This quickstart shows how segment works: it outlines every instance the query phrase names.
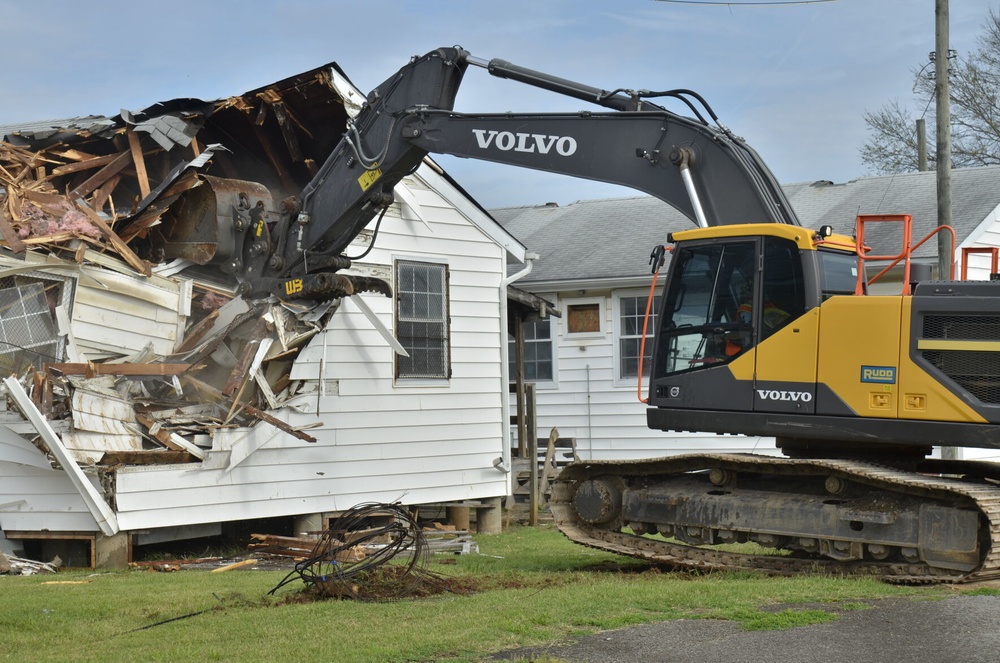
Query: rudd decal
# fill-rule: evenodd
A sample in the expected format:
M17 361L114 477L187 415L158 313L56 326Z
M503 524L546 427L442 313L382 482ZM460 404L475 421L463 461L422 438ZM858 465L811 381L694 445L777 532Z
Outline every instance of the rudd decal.
M810 392L757 389L756 391L757 395L761 400L770 401L810 402L814 397Z
M862 365L860 382L867 383L896 384L896 368L892 366L868 366Z
M493 146L502 151L509 151L544 154L548 154L554 149L556 153L562 156L571 156L577 151L577 141L572 136L560 136L539 134L519 133L504 131L473 129L479 149L487 149Z

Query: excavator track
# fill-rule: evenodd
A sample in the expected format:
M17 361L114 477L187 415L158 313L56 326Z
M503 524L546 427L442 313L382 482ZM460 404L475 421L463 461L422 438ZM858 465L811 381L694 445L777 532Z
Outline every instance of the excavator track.
M1000 577L1000 487L996 469L981 462L927 461L926 467L935 472L947 472L949 477L893 468L866 461L831 459L795 459L741 454L694 454L639 461L579 461L563 469L553 487L550 508L557 526L572 542L681 569L704 571L753 570L778 575L821 573L841 575L862 575L902 584L973 582ZM660 503L675 507L686 499L670 496L670 480L690 483L689 476L702 480L709 504L716 494L726 494L724 478L735 485L741 476L764 477L775 485L804 479L818 481L831 476L834 486L850 484L875 496L886 495L889 501L920 515L922 532L935 530L934 521L925 519L926 509L954 510L962 520L972 518L976 550L963 553L966 561L951 569L948 560L928 562L912 548L907 555L872 555L863 544L838 541L832 536L824 542L827 550L849 549L856 552L838 559L817 555L758 555L729 552L705 545L691 545L671 539L654 538L621 531L637 523L627 517L602 512L596 519L584 499L584 511L593 517L586 519L580 516L577 492L583 487L592 492L595 479L600 486L618 486L633 493L626 499L641 499L657 508ZM874 522L888 522L894 518L892 506L869 517ZM717 533L729 525L721 521L697 523L698 527ZM778 500L786 502L804 501L805 497L790 491ZM723 490L706 481L711 472ZM622 506L611 497L614 508Z

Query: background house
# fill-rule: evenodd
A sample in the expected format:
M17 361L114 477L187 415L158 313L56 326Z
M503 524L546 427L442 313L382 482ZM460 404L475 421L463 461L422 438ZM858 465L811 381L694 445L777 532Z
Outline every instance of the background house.
M149 267L140 256L144 234L129 232L138 223L156 233L160 222L202 208L184 197L211 193L219 198L219 216L232 218L229 189L277 200L307 183L343 133L350 93L335 65L327 66L217 103L175 99L134 115L38 124L6 131L0 156L26 169L20 178L5 183L8 204L36 198L46 216L46 233L19 246L10 227L0 232L0 295L20 306L18 315L5 312L0 357L9 377L0 404L0 545L50 558L56 550L68 564L121 565L134 545L213 535L228 521L281 517L293 522L295 532L322 529L325 516L370 501L478 506L499 525L500 500L509 493L508 397L505 356L507 260L524 260L524 249L429 159L394 189L396 203L353 242L346 254L358 257L347 275L353 282L395 293L358 292L315 308L299 303L252 308L234 296L236 283L217 267L202 267L186 259ZM109 219L103 238L80 241L75 211ZM23 229L30 222L18 206L10 222ZM239 184L220 183L205 177L218 171ZM211 227L213 211L193 221ZM106 240L103 252L89 248Z
M657 198L643 197L581 201L562 207L555 205L495 209L490 212L503 226L540 257L531 274L519 282L520 287L555 302L562 318L534 319L525 322L527 377L537 383L539 436L556 426L562 436L576 438L579 456L590 459L637 458L698 451L748 451L777 453L772 439L678 433L669 435L646 428L645 407L637 400L638 359L642 320L651 282L649 255L654 246L665 243L668 233L693 227L691 221ZM935 172L863 178L842 185L823 182L792 184L783 187L803 226L832 225L837 232L852 234L857 214L912 214L915 242L937 226ZM956 259L964 246L1000 247L1000 166L953 170L953 223L957 236ZM902 246L899 226L882 224L866 229L866 239L875 254L898 254ZM989 278L989 255L971 255L969 278ZM901 276L898 268L871 290L876 293L899 292ZM936 265L937 242L933 238L914 253L916 261ZM963 449L964 457L992 457L988 450ZM878 272L883 263L868 264L869 276Z

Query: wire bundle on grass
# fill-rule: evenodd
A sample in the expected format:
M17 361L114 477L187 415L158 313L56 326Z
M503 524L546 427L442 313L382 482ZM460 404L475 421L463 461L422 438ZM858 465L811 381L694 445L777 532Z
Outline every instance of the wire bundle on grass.
M296 564L295 569L270 591L271 595L298 576L308 585L324 596L372 601L397 599L415 593L420 586L428 581L439 583L440 579L426 569L429 557L429 550L419 525L403 506L395 504L369 503L354 507L333 521L318 542L311 557Z

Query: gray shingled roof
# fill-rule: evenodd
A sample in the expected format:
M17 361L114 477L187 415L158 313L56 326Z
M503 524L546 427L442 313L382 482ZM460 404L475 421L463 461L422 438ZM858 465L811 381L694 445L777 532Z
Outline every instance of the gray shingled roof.
M533 272L520 283L551 281L636 277L649 274L648 257L654 245L665 243L667 233L694 227L694 223L662 201L647 195L626 198L579 201L563 207L550 205L493 209L489 211L498 222L532 251L542 255ZM863 178L843 184L824 182L783 185L784 190L804 227L832 226L837 232L852 235L857 214L910 214L913 218L913 238L919 240L937 225L936 175L935 171ZM953 224L960 244L1000 203L1000 166L952 170ZM866 228L866 240L876 254L899 253L901 245L896 225L878 224ZM915 253L919 258L936 256L937 242L932 238Z

